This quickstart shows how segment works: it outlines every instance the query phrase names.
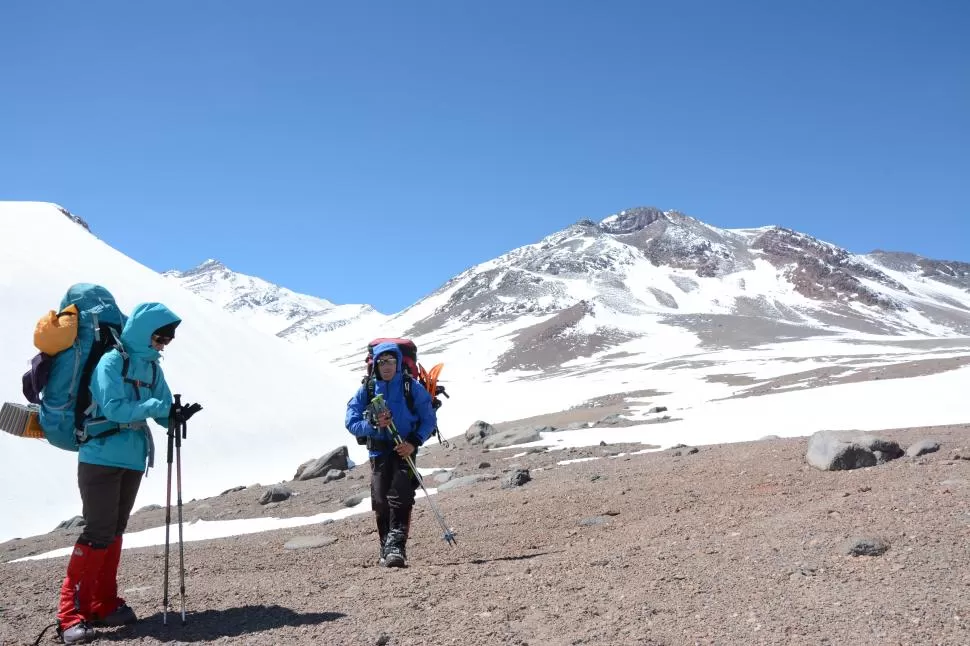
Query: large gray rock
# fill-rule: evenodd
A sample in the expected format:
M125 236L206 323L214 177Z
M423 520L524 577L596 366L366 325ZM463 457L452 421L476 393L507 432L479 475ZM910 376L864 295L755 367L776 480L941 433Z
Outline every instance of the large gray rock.
M538 429L534 428L516 428L493 434L485 438L483 442L484 447L490 449L507 447L531 442L539 440L541 437Z
M340 446L329 453L315 460L312 460L300 466L297 471L293 479L302 481L325 476L332 470L345 471L349 469L348 461L349 457L348 448L345 446Z
M874 466L902 456L903 451L897 442L859 431L818 431L810 437L806 456L808 463L821 470L848 470Z
M465 432L465 439L470 444L480 444L489 436L496 432L495 428L490 424L484 421L478 420L471 425Z

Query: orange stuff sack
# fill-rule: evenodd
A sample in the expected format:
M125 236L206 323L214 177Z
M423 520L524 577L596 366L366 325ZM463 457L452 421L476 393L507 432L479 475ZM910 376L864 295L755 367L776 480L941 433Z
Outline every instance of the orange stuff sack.
M34 332L34 344L37 349L48 355L53 356L71 347L77 338L78 308L72 303L59 313L51 310L37 322Z

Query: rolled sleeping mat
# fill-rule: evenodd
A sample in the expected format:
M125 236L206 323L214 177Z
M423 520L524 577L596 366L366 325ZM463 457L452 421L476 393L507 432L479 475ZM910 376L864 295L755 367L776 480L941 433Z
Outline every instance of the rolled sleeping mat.
M39 421L38 409L37 405L26 405L4 402L0 408L0 430L16 436L39 439L46 439Z

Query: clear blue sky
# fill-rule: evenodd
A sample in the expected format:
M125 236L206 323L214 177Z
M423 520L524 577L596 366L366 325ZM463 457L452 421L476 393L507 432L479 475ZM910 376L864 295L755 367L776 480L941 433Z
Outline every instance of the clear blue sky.
M100 238L153 269L188 268L212 256L243 272L342 303L367 301L386 313L402 309L462 270L587 217L595 219L638 204L679 210L721 227L782 224L862 252L878 248L912 251L938 258L970 261L970 3L963 0L724 0L664 2L607 0L369 1L179 1L160 2L8 2L0 5L0 199L54 200L87 219Z

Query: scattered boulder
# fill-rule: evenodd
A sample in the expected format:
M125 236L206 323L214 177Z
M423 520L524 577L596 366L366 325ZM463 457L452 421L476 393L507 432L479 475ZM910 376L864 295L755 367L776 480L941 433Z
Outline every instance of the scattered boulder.
M244 490L248 487L242 486L237 486L226 490L220 493L220 496L223 496L232 493Z
M82 516L75 516L70 519L65 520L58 524L55 529L58 530L62 529L69 530L79 528L85 526L86 522Z
M491 468L491 464L487 461L483 461L478 464L478 468L480 469L484 469Z
M295 537L289 540L284 544L284 548L290 550L323 547L335 544L338 540L337 537L324 535L308 535Z
M431 477L436 484L442 484L450 480L455 476L453 471L443 471L437 471L431 474Z
M908 457L916 457L938 451L941 447L940 443L932 440L921 440L909 446L906 450L905 455Z
M531 479L530 473L528 469L515 469L506 479L503 488L519 487L530 481Z
M485 473L487 474L479 474L450 479L450 480L438 486L438 491L444 491L454 489L484 481L491 480L495 480L499 477L497 475Z
M821 470L848 470L874 466L902 456L904 452L896 441L884 439L874 435L858 431L820 431L813 434L809 440L806 458L811 465Z
M370 495L368 491L364 490L357 493L344 499L342 502L343 505L348 508L353 507L359 504L366 498Z
M879 538L861 537L853 537L844 543L842 547L844 553L853 556L879 556L885 553L890 547L887 542Z
M538 429L534 428L516 428L506 431L494 433L483 439L484 447L490 449L507 447L532 442L541 439Z
M665 406L657 406L650 408L648 412L651 413L658 413L667 411L669 409Z
M306 462L299 467L293 479L303 481L324 476L333 470L345 471L349 469L349 455L347 446L340 446L329 453L317 459Z
M281 485L276 485L271 487L261 495L257 502L262 505L266 505L269 503L281 502L286 500L292 496L292 491Z
M478 420L471 425L465 432L465 439L470 444L482 444L484 439L494 434L496 430L492 425L484 421Z
M346 477L346 472L341 470L331 469L323 478L323 482L326 483L337 480L342 479Z
M623 419L622 415L618 414L612 414L602 418L595 423L595 426L617 426L626 425L627 420Z

